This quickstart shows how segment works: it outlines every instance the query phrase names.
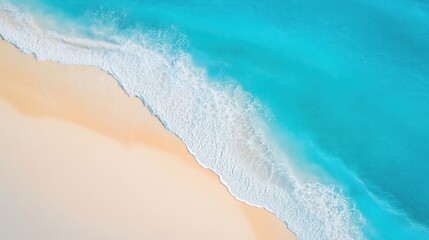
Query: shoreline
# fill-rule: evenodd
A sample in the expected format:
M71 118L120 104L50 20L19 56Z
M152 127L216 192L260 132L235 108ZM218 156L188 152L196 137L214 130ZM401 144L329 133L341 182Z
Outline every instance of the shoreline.
M179 181L188 192L181 197L190 200L187 195L198 189L199 193L195 195L209 202L215 200L216 208L208 209L202 206L203 200L194 202L200 204L200 209L214 215L220 212L224 214L216 221L226 221L225 216L231 215L236 221L231 222L234 226L229 228L230 239L295 239L293 235L280 220L267 210L250 206L235 199L220 182L218 177L213 172L198 165L196 161L188 152L185 145L173 134L165 129L155 116L151 115L139 99L127 96L116 81L107 74L94 67L67 65L51 62L39 62L32 56L23 54L11 44L1 40L0 47L3 53L0 62L0 85L0 97L2 116L5 112L9 115L32 122L48 121L50 125L59 124L64 131L70 133L70 129L83 135L88 139L104 139L113 147L124 155L128 152L142 151L153 157L163 159L162 164L155 161L147 161L133 162L132 166L144 168L144 164L153 164L152 168L162 175L166 168L172 176L161 176L171 178L167 183ZM145 183L146 190L154 188L152 194L159 194L159 197L167 197L152 184ZM144 177L138 181L141 176L133 175L136 179L131 182L137 186L144 181ZM69 201L62 194L56 193L60 189L55 189L50 195L59 194L61 201ZM110 163L117 168L122 168L119 162L114 161ZM245 229L242 233L237 232L234 227ZM186 201L177 204L179 208L184 207ZM202 224L200 219L194 218L195 224ZM69 181L74 180L77 176L70 174ZM184 211L191 211L194 206L188 202L189 209ZM244 234L245 238L237 238L236 234ZM185 173L181 173L171 167L182 169ZM110 188L102 183L97 183L106 188ZM81 204L85 204L85 199L80 199ZM124 204L118 201L113 206ZM126 156L133 160L137 156ZM133 169L123 169L124 172L131 171ZM104 173L97 173L101 178ZM79 141L84 138L76 136ZM114 173L116 169L108 169ZM75 201L66 203L73 205ZM193 180L186 180L187 176ZM29 163L23 160L22 164ZM50 168L48 163L45 168ZM5 173L0 172L0 177ZM97 195L92 197L97 200ZM222 226L227 227L225 222ZM63 169L66 176L67 171ZM31 171L26 173L31 175Z

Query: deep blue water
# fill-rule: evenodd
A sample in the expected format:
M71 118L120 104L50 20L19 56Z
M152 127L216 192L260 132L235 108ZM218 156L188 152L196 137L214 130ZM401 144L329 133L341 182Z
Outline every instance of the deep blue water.
M77 0L73 1L24 1L53 14L78 21L93 21L94 16L110 15L101 19L101 24L112 24L111 18L116 16L115 26L120 34L132 29L154 30L175 28L178 32L184 34L189 42L185 50L191 53L196 65L206 68L211 79L222 79L230 77L269 108L275 119L270 125L276 133L277 141L294 157L295 165L304 174L313 175L322 182L338 184L362 213L367 223L364 229L366 237L370 239L429 239L429 233L421 228L429 226L429 4L424 1L368 1L364 0L326 1L303 0L263 1L140 1L136 0L122 1ZM421 225L419 229L411 224Z

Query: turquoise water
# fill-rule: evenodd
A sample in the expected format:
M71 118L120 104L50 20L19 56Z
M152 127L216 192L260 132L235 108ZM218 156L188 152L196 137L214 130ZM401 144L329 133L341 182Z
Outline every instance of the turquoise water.
M316 180L325 184L335 184L362 215L366 222L361 231L367 239L429 239L429 158L429 4L424 1L371 1L359 0L337 1L215 1L96 1L41 1L12 1L34 6L33 11L48 13L54 18L75 22L85 30L85 26L111 26L116 34L125 36L139 31L153 35L166 34L161 40L173 44L171 51L187 51L196 66L206 69L210 81L223 84L237 84L265 105L274 119L267 124L275 136L272 140L291 156L290 167L296 169L303 181ZM89 29L86 37L97 37ZM186 43L179 43L184 36Z

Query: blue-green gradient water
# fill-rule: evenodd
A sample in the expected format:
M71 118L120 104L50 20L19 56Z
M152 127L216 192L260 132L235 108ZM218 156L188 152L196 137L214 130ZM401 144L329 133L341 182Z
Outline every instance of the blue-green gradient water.
M112 25L118 34L126 34L136 29L147 32L159 30L175 30L165 41L177 42L183 36L187 43L174 46L190 54L195 65L207 70L209 81L229 84L233 81L266 106L274 120L268 123L276 143L291 156L290 167L296 169L302 179L316 180L325 184L335 184L362 215L365 220L362 230L366 239L429 239L429 127L429 2L416 0L348 0L340 1L292 0L242 1L185 0L165 1L128 0L20 1L16 0L11 2L33 6L34 11L48 13L60 22L67 19L81 25Z

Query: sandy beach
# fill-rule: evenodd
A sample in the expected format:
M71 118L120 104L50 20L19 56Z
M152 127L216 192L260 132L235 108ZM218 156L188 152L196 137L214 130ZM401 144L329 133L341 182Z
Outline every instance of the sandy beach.
M24 54L2 39L0 46L0 239L18 240L25 239L215 239L253 240L295 239L284 223L266 210L246 205L236 200L219 181L215 174L197 164L184 145L176 136L166 130L138 99L127 96L114 79L96 68L83 66L68 66L50 62L38 62L33 56Z

